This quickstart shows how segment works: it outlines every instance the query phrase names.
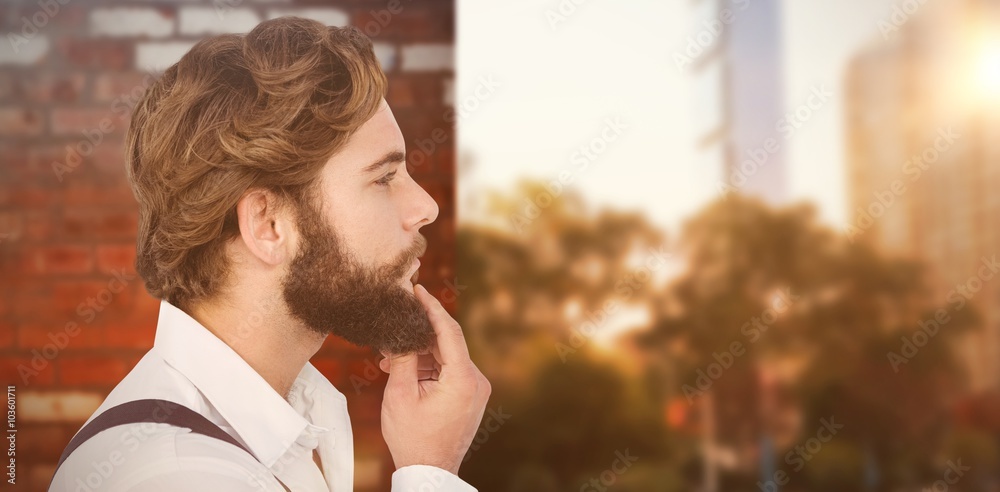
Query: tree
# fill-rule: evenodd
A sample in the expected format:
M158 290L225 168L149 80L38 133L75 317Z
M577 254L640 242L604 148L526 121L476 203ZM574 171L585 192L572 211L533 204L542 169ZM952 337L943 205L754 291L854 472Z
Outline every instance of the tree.
M646 305L655 293L651 280L621 283L652 262L643 261L662 253L662 234L637 214L587 210L573 193L537 200L546 191L540 184L524 182L514 195L493 195L493 224L462 225L458 232L459 267L457 280L465 287L457 301L459 317L474 359L493 384L493 396L487 408L501 408L511 416L508 422L475 442L462 473L483 490L579 490L590 478L600 476L616 459L615 452L628 450L640 458L639 469L651 466L657 470L636 476L665 476L671 473L666 463L669 443L658 401L649 391L644 377L632 378L621 366L621 359L601 358L593 348L592 333L582 327L612 300ZM515 223L507 220L537 203L546 205ZM590 322L597 333L606 328L607 318Z
M945 434L949 401L962 391L962 379L951 350L951 340L976 322L971 309L937 303L927 283L925 267L915 262L884 258L863 245L853 245L817 222L814 209L806 205L774 210L755 200L732 194L727 200L716 202L690 220L681 237L689 266L657 302L661 307L653 331L639 340L651 348L667 347L682 377L675 391L699 396L710 390L715 396L720 436L733 447L756 449L759 435L772 435L780 445L778 465L792 476L791 487L825 491L821 463L862 463L861 455L846 461L832 455L870 449L884 487L920 483L930 477L914 477L908 470L932 470L931 462ZM786 453L818 431L824 417L844 424L827 458L808 473L798 473L795 453L788 459ZM940 309L948 313L948 321L925 337L929 320L934 320ZM916 335L921 347L902 356L903 346ZM860 489L862 473L848 479ZM906 358L902 363L894 358L894 353Z

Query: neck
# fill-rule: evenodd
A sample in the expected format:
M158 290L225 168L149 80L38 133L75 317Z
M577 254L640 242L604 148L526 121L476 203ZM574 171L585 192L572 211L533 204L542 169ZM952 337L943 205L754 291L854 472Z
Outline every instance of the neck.
M286 398L293 383L305 365L321 347L325 337L309 329L287 314L283 304L274 300L256 299L228 300L222 301L207 301L191 307L189 314L202 325L230 347L242 358L282 397Z

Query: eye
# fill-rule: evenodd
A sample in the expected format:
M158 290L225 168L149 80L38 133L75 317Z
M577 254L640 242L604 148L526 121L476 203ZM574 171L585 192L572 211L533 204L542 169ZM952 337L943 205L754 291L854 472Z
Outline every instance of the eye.
M389 173L388 173L381 178L375 181L375 183L381 186L388 186L395 176L397 172L395 170Z

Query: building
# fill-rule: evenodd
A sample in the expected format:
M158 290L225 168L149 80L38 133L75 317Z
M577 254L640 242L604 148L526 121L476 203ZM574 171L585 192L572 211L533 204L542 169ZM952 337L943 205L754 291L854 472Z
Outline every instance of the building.
M682 50L674 53L674 60L679 69L691 71L695 95L693 102L693 119L700 157L698 165L713 169L721 188L756 196L776 205L787 199L786 153L778 126L784 115L784 85L780 2L775 0L699 0L695 4L694 28ZM763 148L768 138L778 142L776 151L754 156L751 150Z
M984 0L964 0L942 3L912 1L893 8L891 15L878 24L883 36L874 40L851 61L846 78L847 167L849 190L849 223L844 230L851 240L868 242L888 252L923 260L931 265L936 296L951 309L959 308L956 295L968 296L982 317L982 326L963 339L958 350L969 371L970 390L979 391L1000 388L1000 280L980 268L984 260L1000 254L1000 198L994 188L1000 184L1000 144L994 134L1000 126L1000 38L996 37L1000 2Z

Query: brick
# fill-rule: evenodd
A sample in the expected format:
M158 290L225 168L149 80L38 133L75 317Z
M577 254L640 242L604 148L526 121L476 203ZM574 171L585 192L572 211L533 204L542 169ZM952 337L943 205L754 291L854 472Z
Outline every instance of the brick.
M101 133L100 127L94 129L90 129L77 133L74 139L60 144L58 148L46 155L44 161L37 163L39 167L48 167L49 179L59 183L69 184L74 181L80 181L82 176L88 175L92 169L91 160L95 154L108 144L104 140L109 137Z
M0 138L0 155L4 158L0 163L0 183L13 183L30 182L33 175L40 175L37 171L30 169L28 154L30 149L21 141Z
M45 122L44 114L40 111L26 108L11 108L9 107L0 109L0 135L7 137L22 137L37 136L43 133Z
M110 176L120 178L120 183L125 184L125 164L124 145L123 141L119 138L108 135L106 140L96 147L92 153L84 159L84 167L83 171L91 170L99 173L102 177L106 177ZM134 204L134 200L129 200L129 204Z
M125 321L111 324L105 329L106 346L110 348L121 349L119 348L130 349L147 350L152 347L155 337L155 318L148 319L144 322L134 317L129 317Z
M58 202L58 197L52 189L45 188L35 185L26 185L17 187L0 187L0 206L13 206L20 209L33 208L39 208L52 205Z
M86 79L84 74L76 72L67 74L46 72L42 73L25 72L18 73L16 77L0 78L0 99L16 101L26 101L46 103L52 102L67 103L77 102L81 98Z
M34 252L30 269L34 273L51 275L60 274L85 274L93 271L95 262L92 247L88 246L77 246L61 245L37 248Z
M134 268L135 256L135 244L130 242L125 244L113 244L99 245L96 247L97 265L98 269L101 273L108 274L124 270L134 274L135 270Z
M121 110L114 111L110 108L91 108L85 109L72 108L68 109L53 109L52 114L52 133L59 135L69 135L78 136L80 141L88 141L95 146L102 146L109 136L123 134L126 126L121 117Z
M62 31L81 32L85 26L87 19L87 15L91 7L90 5L81 5L71 1L67 1L67 5L62 5L58 14L51 19L50 24L54 31L60 27Z
M16 319L31 319L36 320L50 315L56 311L51 293L51 289L46 280L36 276L21 275L13 277L15 281L5 285L13 287L8 292L8 297L11 301L11 308L12 316ZM64 322L73 314L71 309L68 315L56 321ZM28 255L31 251L25 251L23 255Z
M442 77L437 75L420 73L422 74L411 74L412 82L416 96L416 100L417 104L423 107L440 107L444 106L444 90ZM443 107L437 114L444 114Z
M138 100L149 86L153 84L156 79L154 75L142 72L125 72L123 73L109 73L97 75L94 82L93 91L93 99L98 102L111 102L117 100L131 102L128 107L134 107L134 101Z
M129 355L124 356L123 358L126 368L129 372L138 364L148 351L149 350L144 350L140 352L129 352Z
M44 102L48 102L71 103L76 102L80 99L85 80L83 74L75 73L61 76L53 75L45 77L42 82L37 99Z
M11 307L13 285L9 283L4 283L0 289L0 296L3 300L0 304L0 322L5 330L13 331L13 326L7 318L12 316L13 310ZM0 261L9 261L8 258L13 255L0 256ZM13 268L5 270L6 271L13 271Z
M438 176L444 176L448 177L455 176L455 154L454 145L442 145L435 153L432 157L432 165Z
M391 108L395 109L408 108L414 106L416 101L415 93L411 79L404 77L395 77L390 79L388 89L387 102Z
M69 180L62 192L63 202L67 207L107 205L112 205L134 210L138 207L129 187L124 183L118 183L110 185L98 184L83 180ZM124 174L123 168L119 173Z
M19 397L20 421L27 423L35 422L44 423L67 422L83 422L92 415L104 400L104 396L100 393L89 391L76 391L42 392L24 392Z
M54 222L50 218L50 212L44 210L40 211L32 210L24 212L24 227L20 238L27 243L46 241L50 240L56 236L56 228Z
M131 274L125 273L122 280L118 280L119 274L108 275L103 280L77 280L55 281L50 284L52 294L49 303L52 318L62 322L75 321L82 324L106 327L119 322L127 317L129 308L136 299L137 285L137 277ZM123 289L122 281L126 282ZM32 303L28 299L27 304Z
M377 42L373 44L373 50L378 60L383 71L387 73L393 71L397 63L397 51L394 44Z
M129 319L139 324L154 326L158 316L161 300L150 295L146 289L144 281L138 274L129 274L136 276L129 281L130 286L134 286L134 288L129 306Z
M51 385L54 380L54 372L49 361L45 360L40 354L33 366L32 359L34 355L29 353L22 356L13 357L5 356L0 357L0 380L16 385L20 389L29 385ZM19 402L21 419L24 419L25 407Z
M121 305L118 301L128 289L112 293L108 287L109 280L74 279L53 281L46 284L47 289L51 292L50 297L47 301L50 307L50 314L53 319L63 322L73 321L85 323L91 323L109 310L109 306ZM31 300L25 300L24 304L31 304Z
M60 144L51 144L43 142L26 146L23 142L9 145L0 144L0 155L4 156L3 163L0 167L0 175L5 175L20 183L32 182L51 183L56 181L56 176L52 168L52 162L62 158L61 154L63 150Z
M452 71L454 66L454 50L452 45L448 44L429 44L415 44L407 45L402 47L402 64L401 69L404 71Z
M435 126L435 118L440 115L432 116L431 112L418 108L402 108L393 111L399 126L408 145L412 144L411 140L416 136L428 134L430 130Z
M67 355L56 359L59 366L59 382L68 386L114 386L123 379L128 372L128 368L123 360L117 357L109 356L71 356Z
M0 213L0 247L9 246L12 241L17 241L23 234L24 225L23 220L23 214L12 211L4 211Z
M15 74L14 71L5 70L0 70L0 102L8 102L18 97L14 94L20 89L22 79L24 76L24 72Z
M56 471L55 461L50 464L31 464L28 468L28 485L31 490L46 490L50 482ZM52 446L48 446L49 453L55 454L57 452L61 455L62 451L71 438L71 435L66 437L65 441L61 445L57 444Z
M378 366L378 361L383 357L379 354L370 353L364 357L341 357L339 361L341 366L343 385L342 391L346 394L357 394L359 390L363 393L374 387L384 386L387 376ZM371 384L362 384L358 381L365 381Z
M43 323L33 320L16 327L17 346L26 351L32 349L41 349L49 345L64 346L60 351L66 349L79 350L77 349L100 348L105 345L104 333L100 328L89 325L75 316L64 321L55 321L47 323Z
M181 35L190 36L198 36L229 33L246 33L253 29L261 20L254 10L247 8L224 8L218 9L210 7L192 6L187 6L179 8L179 31Z
M46 461L57 462L63 450L74 434L73 426L68 427L63 425L41 425L37 423L24 425L18 432L33 438L18 441L18 456L26 458L30 457L32 462ZM51 480L52 475L47 476Z
M98 239L102 240L117 239L134 239L137 232L138 215L136 211L128 210L104 209L78 209L76 210L66 210L62 223L62 230L67 238L76 239Z
M46 57L49 53L51 44L49 38L43 35L36 35L32 37L23 37L20 31L14 32L0 32L0 66L6 65L21 66L40 64ZM13 43L9 41L12 34L17 37Z
M0 349L10 349L14 347L16 343L16 333L13 321L5 316L0 318ZM8 304L9 299L5 299L1 304ZM0 306L0 310L9 309L1 307Z
M330 336L324 341L323 348L326 353L330 353L342 355L347 354L363 357L368 357L374 354L370 348L362 347L353 344L338 336Z
M454 107L455 103L455 96L454 79L445 79L442 84L442 101L445 105Z
M407 156L408 170L413 177L419 181L425 181L446 176L446 171L453 168L450 161L454 158L454 134L449 125L441 126L421 125L414 130L409 130L404 133L414 136L407 142Z
M315 20L327 26L347 26L350 22L350 17L346 12L340 9L330 8L297 8L295 9L270 9L267 14L267 19L273 19L286 16L293 16Z
M343 362L338 358L317 357L310 361L330 382L336 385L345 375L345 370Z
M79 39L65 38L59 41L59 51L61 55L69 65L79 68L88 68L110 70L122 70L131 66L133 61L133 44L127 41L112 39Z
M376 381L369 386L362 387L359 395L352 386L345 387L342 391L345 395L351 395L347 399L350 414L352 418L352 423L356 422L361 426L378 426L380 421L382 397L385 383Z
M152 330L155 329L161 304L161 300L150 295L146 289L144 283L140 277L135 280L136 286L134 300L129 307L130 307L129 315L126 321L134 326L138 326L147 327Z
M118 7L116 8L98 8L90 11L90 34L97 36L124 37L140 37L159 38L169 36L174 33L174 19L171 12L152 8Z
M135 66L137 69L149 72L162 72L177 62L194 46L195 42L160 42L156 43L136 43L136 59Z
M425 8L419 4L404 4L401 9L394 13L388 10L388 5L384 3L380 8L358 9L351 23L373 39L390 39L423 42L439 42L452 41L454 37L454 15L451 9L439 9Z

